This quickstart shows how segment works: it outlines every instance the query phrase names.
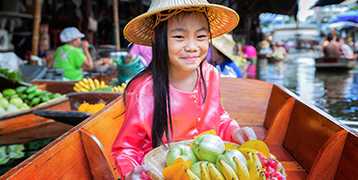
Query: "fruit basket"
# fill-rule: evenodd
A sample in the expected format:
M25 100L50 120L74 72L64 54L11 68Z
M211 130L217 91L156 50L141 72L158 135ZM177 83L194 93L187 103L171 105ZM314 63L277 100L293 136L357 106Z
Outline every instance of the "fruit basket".
M174 142L169 145L162 145L152 150L145 155L143 163L148 169L147 173L153 180L166 179L216 179L220 180L231 179L256 179L260 180L262 179L269 180L273 179L282 180L286 179L286 175L282 165L274 156L269 153L269 149L263 141L255 140L249 141L241 145L242 146L229 142L222 141L220 137L215 135L200 135L193 140L189 140ZM215 148L215 156L209 151L204 149L205 146ZM193 157L187 152L192 151ZM183 150L188 147L192 150ZM216 143L221 140L221 144ZM179 148L181 150L175 150L175 148ZM211 146L211 143L216 145ZM205 145L200 143L207 143ZM218 149L221 149L219 153Z

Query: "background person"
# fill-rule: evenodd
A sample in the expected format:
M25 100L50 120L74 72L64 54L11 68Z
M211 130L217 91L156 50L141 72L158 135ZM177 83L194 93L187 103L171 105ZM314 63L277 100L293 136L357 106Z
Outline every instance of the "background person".
M71 80L75 81L83 79L83 69L89 70L93 69L93 61L91 55L89 51L89 45L88 41L83 41L80 39L84 37L84 34L80 32L77 28L73 27L66 27L60 34L60 38L61 42L65 43L65 44L56 49L54 57L55 61L54 64L54 68L61 69L64 71L64 76L65 80Z

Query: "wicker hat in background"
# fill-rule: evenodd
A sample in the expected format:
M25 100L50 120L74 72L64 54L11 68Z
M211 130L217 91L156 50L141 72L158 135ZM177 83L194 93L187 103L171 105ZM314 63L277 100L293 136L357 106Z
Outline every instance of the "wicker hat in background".
M150 7L147 12L133 19L125 26L124 31L124 35L127 40L133 43L150 46L152 45L152 37L154 33L154 29L159 23L169 19L169 18L178 14L185 11L194 11L206 13L209 21L211 34L213 38L221 35L231 31L238 25L239 19L239 15L235 11L230 8L220 5L210 3L206 0L152 0Z
M222 35L213 39L212 42L213 46L219 51L227 57L235 62L239 62L243 60L239 57L235 51L237 49L235 48L236 44L231 34L225 34L223 35Z

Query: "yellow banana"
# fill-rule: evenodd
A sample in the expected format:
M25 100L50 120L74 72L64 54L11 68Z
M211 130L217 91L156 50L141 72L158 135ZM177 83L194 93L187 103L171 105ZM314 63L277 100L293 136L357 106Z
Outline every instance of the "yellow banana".
M107 87L107 86L104 81L100 81L100 87L103 88Z
M80 92L80 90L77 86L73 86L75 87L73 88L75 92Z
M265 171L264 167L263 169L262 167L259 171L259 175L258 180L266 180Z
M89 89L90 88L88 84L87 83L83 81L79 81L77 84L77 85L86 89Z
M256 154L257 153L252 152L248 152L248 156L247 160L248 166L250 177L250 179L254 180L258 180L260 176L259 172L262 167L261 163Z
M81 81L85 84L89 84L89 82L87 78L85 78Z
M225 179L230 180L239 180L239 179L234 170L223 160L219 160L218 165L218 167L222 174L224 175Z
M96 89L101 88L100 86L100 82L96 79L95 78L94 83Z
M233 159L236 165L236 173L238 176L240 180L250 180L250 177L249 172L247 166L236 157L233 158Z
M220 173L220 171L216 168L214 164L210 163L208 163L208 168L210 176L211 179L216 180L225 180L224 176Z
M258 153L258 151L254 149L248 148L243 148L241 147L236 150L238 150L244 155L247 160L248 158L248 153L252 152L253 153Z
M210 176L208 168L207 163L200 163L201 180L210 180Z
M96 88L93 80L91 79L87 80L89 81L90 90L95 90Z
M199 176L198 178L189 168L187 170L186 168L186 173L189 179L190 180L200 180Z

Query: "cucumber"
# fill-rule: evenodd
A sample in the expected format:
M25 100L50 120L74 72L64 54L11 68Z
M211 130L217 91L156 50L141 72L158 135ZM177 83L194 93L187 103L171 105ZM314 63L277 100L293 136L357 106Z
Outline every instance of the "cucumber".
M32 93L28 95L27 98L31 100L34 99L34 98L36 94L34 93Z
M31 106L35 106L39 104L41 100L41 99L37 97L37 98L32 99L30 104Z
M50 100L51 99L47 96L42 96L41 99L42 102L46 102Z
M19 86L21 87L17 87L16 90L17 93L20 94L25 92L27 88L26 86Z
M37 87L35 86L31 86L27 88L26 91L27 94L30 94L36 91L37 89Z

